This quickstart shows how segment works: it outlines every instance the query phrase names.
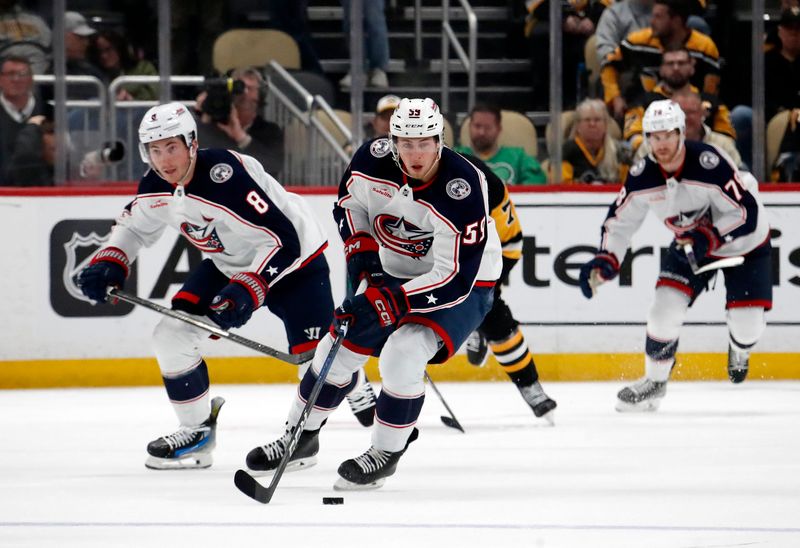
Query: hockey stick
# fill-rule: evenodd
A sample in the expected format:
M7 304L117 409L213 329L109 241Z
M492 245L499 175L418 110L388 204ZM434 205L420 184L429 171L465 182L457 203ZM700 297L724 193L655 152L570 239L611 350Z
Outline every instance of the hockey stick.
M429 374L425 370L425 378L438 397L450 416L441 416L440 418L443 424L447 426L458 430L465 434L465 430L457 419L449 406L436 386Z
M291 364L297 365L313 358L314 349L300 354L291 354L280 351L225 330L216 325L197 319L186 313L178 310L174 310L115 288L111 288L108 292L109 295L129 303L145 307L162 314L203 329L221 338L227 339L261 353L274 357Z
M709 263L701 267L699 266L691 244L687 243L683 247L685 253L690 266L694 274L697 275L712 270L738 266L744 263L744 257L740 256L720 259Z
M269 503L303 432L305 424L317 399L337 353L347 333L347 322L336 327L336 337L330 350L320 370L319 374L300 416L299 420L293 431L285 452L276 470L268 487L261 485L254 477L244 470L240 469L235 473L234 482L237 488L247 496L263 504Z

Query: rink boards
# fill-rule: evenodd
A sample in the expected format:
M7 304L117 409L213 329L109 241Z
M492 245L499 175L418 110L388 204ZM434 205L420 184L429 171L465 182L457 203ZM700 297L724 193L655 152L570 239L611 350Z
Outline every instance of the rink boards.
M106 236L113 219L130 199L132 187L97 193L66 191L29 195L7 191L0 192L0 211L6 231L6 245L0 279L4 294L0 317L0 388L27 386L110 386L160 383L158 368L151 356L150 335L158 317L155 313L123 304L113 307L92 305L84 300L71 279ZM618 279L601 287L598 297L589 301L582 296L576 284L580 264L588 260L599 240L599 229L615 193L609 189L588 192L525 190L512 193L525 232L524 255L503 292L530 343L543 377L553 380L608 380L641 375L644 323L651 300L661 252L669 245L670 234L650 215L631 243L637 257ZM768 328L752 359L751 378L800 378L798 327L800 323L800 196L795 192L761 188L773 231L774 308L768 315ZM724 284L719 276L710 294L703 295L690 312L682 333L676 377L690 379L723 379L727 339L724 305ZM125 290L166 305L201 255L170 229L155 246L142 252ZM203 348L216 382L286 382L295 379L295 368L224 341L209 341ZM337 302L344 295L344 261L331 212L334 194L331 190L305 194L329 234L331 244L326 252ZM430 368L434 379L469 380L504 378L493 360L483 369L472 368L460 354L446 365ZM280 323L267 312L261 312L239 334L283 350L287 343Z

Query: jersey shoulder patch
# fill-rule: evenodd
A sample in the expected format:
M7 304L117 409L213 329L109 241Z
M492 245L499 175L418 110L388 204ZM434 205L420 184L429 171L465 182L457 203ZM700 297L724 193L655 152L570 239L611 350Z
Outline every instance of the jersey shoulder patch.
M719 165L720 159L719 155L709 150L706 150L700 153L699 162L702 167L708 170L713 169Z
M209 171L209 176L211 180L215 183L223 183L230 179L233 174L233 168L230 164L226 163L218 163L213 165Z
M447 182L445 188L447 195L454 200L462 200L468 196L469 196L472 190L470 185L464 178L456 178Z
M390 142L388 138L380 138L373 141L370 146L370 152L374 157L378 158L382 158L388 155L391 151L391 146Z
M642 158L638 161L630 168L629 173L632 176L637 176L641 174L644 170L646 163L646 158Z

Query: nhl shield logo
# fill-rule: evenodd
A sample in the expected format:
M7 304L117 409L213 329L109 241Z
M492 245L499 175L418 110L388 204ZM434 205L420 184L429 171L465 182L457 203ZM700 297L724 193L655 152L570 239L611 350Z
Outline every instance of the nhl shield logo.
M446 192L453 200L462 200L471 194L471 188L469 184L466 180L459 178L449 181L446 185Z
M50 235L50 302L53 309L57 314L66 317L119 316L129 314L134 306L127 303L119 303L115 306L97 305L82 294L76 280L79 274L89 263L96 250L104 246L109 236L114 221L110 219L69 219L58 222L53 228ZM132 263L125 288L134 292L137 284L137 270L136 263Z
M210 177L213 182L218 183L222 183L230 179L233 173L233 168L229 164L225 163L220 163L213 166L210 171Z

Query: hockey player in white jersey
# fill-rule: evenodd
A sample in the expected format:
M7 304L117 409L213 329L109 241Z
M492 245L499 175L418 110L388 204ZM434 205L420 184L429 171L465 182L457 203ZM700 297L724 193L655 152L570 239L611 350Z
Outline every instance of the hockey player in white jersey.
M283 321L291 353L298 354L315 348L332 319L332 300L328 267L323 251L327 245L326 234L303 198L286 191L254 158L223 149L198 149L196 120L181 103L170 103L150 108L139 126L140 154L151 169L142 177L136 195L119 216L106 245L98 251L77 279L82 291L94 301L105 303L108 287L123 287L130 265L142 247L154 244L169 225L180 233L206 256L172 299L172 308L200 317L208 317L224 329L243 326L257 308L266 307ZM206 331L167 316L154 328L153 343L166 391L180 422L179 431L159 438L148 444L146 466L157 469L199 468L211 466L217 415L224 399L210 399L208 370L198 345L207 337Z
M335 313L337 321L348 321L349 328L288 465L296 467L313 462L319 449L319 432L370 355L378 355L382 381L369 450L341 464L336 489L366 489L379 487L395 470L400 458L419 433L415 426L425 395L424 373L428 363L442 363L458 349L492 307L493 288L501 272L501 247L488 210L486 179L472 164L443 145L444 120L432 99L403 99L390 119L390 136L363 144L342 177L334 212L344 244L350 278L366 278L370 285L363 293L344 301ZM334 338L330 333L320 344L311 368L302 381L288 418L288 431L278 440L252 450L247 459L252 470L272 470L277 467Z
M695 273L707 263L726 258L744 257L743 264L723 269L726 291L727 324L729 333L728 374L732 382L741 383L747 375L750 351L765 330L765 313L772 305L770 232L763 205L757 193L757 183L749 173L740 172L726 155L712 145L685 140L685 115L678 105L670 100L654 101L646 110L642 127L653 152L632 167L616 201L612 204L601 230L601 242L598 254L581 268L580 286L586 298L591 298L598 285L615 277L634 233L640 226L649 210L653 211L675 235L657 282L654 301L648 314L645 350L645 377L618 392L617 410L622 411L656 411L666 392L666 384L675 361L680 329L688 309L701 292L707 289L718 270Z

